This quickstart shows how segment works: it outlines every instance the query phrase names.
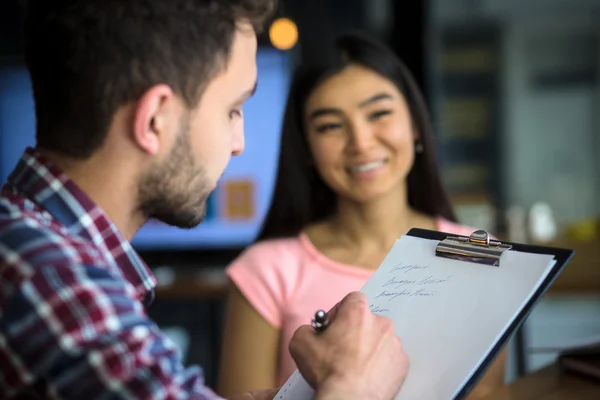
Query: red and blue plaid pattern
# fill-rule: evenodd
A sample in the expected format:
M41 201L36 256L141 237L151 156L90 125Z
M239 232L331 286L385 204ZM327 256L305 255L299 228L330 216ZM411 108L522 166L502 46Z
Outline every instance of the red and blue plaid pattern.
M219 399L210 389L204 386L202 373L199 368L183 368L177 348L146 315L145 308L153 299L155 278L127 241L99 207L63 173L32 149L27 149L0 194L0 392L3 398L102 398Z

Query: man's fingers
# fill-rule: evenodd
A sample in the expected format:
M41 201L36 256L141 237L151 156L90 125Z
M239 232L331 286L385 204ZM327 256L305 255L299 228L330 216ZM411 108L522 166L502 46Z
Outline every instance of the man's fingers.
M357 307L353 304L360 304L362 303L367 304L367 299L365 295L361 292L352 292L348 294L339 302L328 312L328 316L331 323L335 318L336 318L341 308L350 308Z
M313 327L308 325L303 325L295 331L291 340L288 346L291 355L295 359L298 354L302 352L303 353L309 352L314 348L315 332ZM314 354L310 354L308 356L310 357Z
M341 302L338 302L337 304L330 309L327 313L330 322L331 322L335 319L338 311L341 304Z
M304 348L309 342L315 339L314 337L315 331L311 326L307 325L302 325L295 331L289 345L290 350L293 354L296 347L300 348Z
M365 319L372 315L370 311L366 296L360 292L352 292L345 297L341 302L336 312L336 319L344 320L346 324L357 324L361 325Z

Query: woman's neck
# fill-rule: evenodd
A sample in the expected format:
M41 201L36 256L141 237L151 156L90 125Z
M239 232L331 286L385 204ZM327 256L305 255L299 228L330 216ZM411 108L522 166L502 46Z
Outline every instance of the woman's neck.
M399 237L414 227L432 228L433 223L431 218L417 212L409 206L405 188L401 188L393 193L368 203L355 203L342 198L338 202L338 211L329 224L331 229L340 240L350 245L376 249L377 248L387 251Z

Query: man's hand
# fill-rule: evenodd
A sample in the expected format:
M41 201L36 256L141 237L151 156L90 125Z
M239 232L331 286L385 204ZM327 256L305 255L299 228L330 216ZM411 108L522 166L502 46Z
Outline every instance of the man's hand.
M392 320L371 313L365 295L356 291L347 296L329 312L330 325L323 333L316 333L309 325L298 328L290 344L290 351L297 364L300 371L307 381L315 390L317 399L341 398L348 399L393 399L402 385L408 369L408 359L402 348L401 340L395 335Z
M244 394L234 396L229 400L272 400L278 392L280 388L275 388L277 389L259 390L253 391L244 393Z

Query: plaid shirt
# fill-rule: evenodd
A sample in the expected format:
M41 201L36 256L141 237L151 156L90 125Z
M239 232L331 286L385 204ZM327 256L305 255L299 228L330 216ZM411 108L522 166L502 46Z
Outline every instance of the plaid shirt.
M151 272L110 220L67 176L31 149L27 149L0 194L0 391L4 398L58 398L81 399L104 398L167 398L218 399L216 395L204 385L200 368L184 369L175 346L146 315L145 308L152 300L156 281Z

